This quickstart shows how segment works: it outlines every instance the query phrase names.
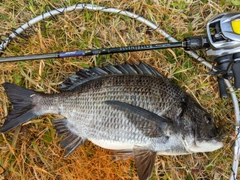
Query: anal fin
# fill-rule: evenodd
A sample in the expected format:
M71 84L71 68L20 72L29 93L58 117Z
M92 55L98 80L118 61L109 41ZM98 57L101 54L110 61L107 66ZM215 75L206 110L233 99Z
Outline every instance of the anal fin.
M56 119L52 121L56 129L58 137L59 136L65 136L65 138L60 141L60 146L64 148L65 150L65 156L63 157L66 157L72 153L77 147L83 144L87 140L73 133L67 126L67 120L66 118L62 118L60 119Z

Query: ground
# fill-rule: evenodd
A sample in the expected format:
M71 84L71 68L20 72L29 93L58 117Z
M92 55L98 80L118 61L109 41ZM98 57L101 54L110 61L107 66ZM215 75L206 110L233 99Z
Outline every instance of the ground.
M57 87L65 79L79 69L86 67L120 63L131 61L137 62L141 60L157 68L161 73L174 80L184 89L195 97L204 108L213 115L219 127L223 127L224 137L224 148L211 153L201 153L183 156L158 156L155 166L155 170L152 179L229 179L233 154L232 149L234 141L234 113L231 99L220 99L216 78L207 74L208 69L196 62L180 49L160 50L85 57L4 63L0 63L0 83L9 82L37 91L48 93L54 93L59 92ZM64 151L59 145L60 139L56 136L56 132L51 123L53 116L47 115L27 123L23 126L15 129L8 133L0 134L0 179L50 179L62 180L69 179L137 179L132 159L121 160L117 161L113 160L113 151L105 150L87 141L84 146L79 147L71 156L64 158ZM92 49L166 42L165 38L144 24L118 14L95 12L85 10L81 11L75 11L47 19L35 25L22 35L12 41L4 52L3 57L47 53L85 49ZM190 0L186 1L176 0L144 0L140 1L114 0L91 0L92 4L108 7L112 7L133 12L151 21L180 41L186 37L206 35L205 25L213 16L223 12L239 10L239 1L232 1ZM2 40L20 26L36 16L53 9L81 3L86 1L64 0L32 0L28 1L22 0L2 0L0 4L0 36ZM6 116L11 108L11 106L2 86L0 86L0 123L3 123ZM197 54L205 55L203 50Z

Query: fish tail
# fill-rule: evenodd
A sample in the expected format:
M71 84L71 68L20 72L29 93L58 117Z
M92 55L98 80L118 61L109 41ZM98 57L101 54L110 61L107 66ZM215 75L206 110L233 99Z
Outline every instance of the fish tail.
M33 109L35 105L33 104L32 97L37 93L33 91L25 89L13 84L9 83L4 83L3 86L10 101L13 106L13 109L6 118L6 119L3 125L0 129L0 132L6 132L30 120L31 119L36 117L37 115L38 114L34 113Z

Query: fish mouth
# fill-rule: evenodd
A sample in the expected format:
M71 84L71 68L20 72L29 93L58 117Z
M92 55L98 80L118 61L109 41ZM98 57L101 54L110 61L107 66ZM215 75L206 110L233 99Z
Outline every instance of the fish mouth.
M200 141L196 141L195 147L192 148L192 151L195 152L211 152L219 149L223 147L224 143L223 145L223 142L219 141L214 140L216 139L210 139L212 140Z
M223 138L223 133L217 133L217 135L216 136L212 136L206 135L209 137L198 137L195 131L195 137L194 144L195 142L195 147L192 148L192 151L195 152L211 152L219 149L223 147L223 142L221 142Z
M223 129L217 129L216 135L214 136L211 132L207 134L203 135L205 136L199 134L197 128L194 129L195 138L195 142L210 141L215 140L217 142L221 142L224 138L224 134L222 130Z

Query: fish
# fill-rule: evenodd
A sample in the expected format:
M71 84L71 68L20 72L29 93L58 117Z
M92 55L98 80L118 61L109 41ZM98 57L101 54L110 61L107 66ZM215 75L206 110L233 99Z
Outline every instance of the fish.
M69 155L87 140L103 148L108 149L115 150L117 155L123 154L133 157L135 163L137 174L140 180L145 180L151 177L157 155L182 155L201 152L209 152L214 151L224 146L221 141L219 128L217 128L213 118L193 97L182 89L175 83L160 73L153 67L143 62L136 63L128 63L81 69L77 72L69 77L59 86L60 92L52 94L47 94L23 88L11 83L5 82L3 86L8 97L13 107L12 111L8 114L3 125L0 129L0 133L5 133L24 123L42 115L51 114L57 114L61 118L53 119L52 122L56 129L57 135L61 137L60 146L65 149L65 157Z

